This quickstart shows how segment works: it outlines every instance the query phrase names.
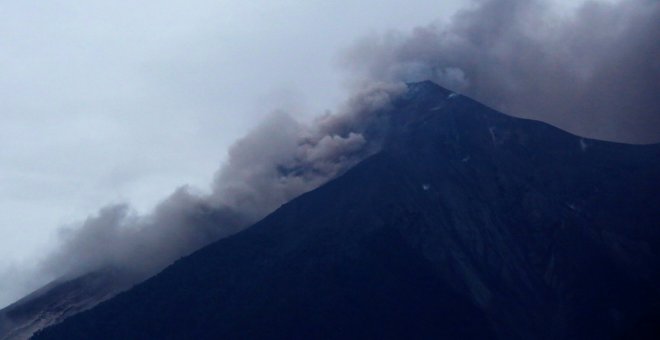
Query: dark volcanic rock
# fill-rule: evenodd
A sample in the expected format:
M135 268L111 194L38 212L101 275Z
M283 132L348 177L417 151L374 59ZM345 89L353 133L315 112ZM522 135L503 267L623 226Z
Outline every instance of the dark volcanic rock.
M282 206L274 213L247 230L217 242L173 264L158 275L87 312L83 312L37 334L36 339L293 338L402 338L599 339L652 336L659 306L660 238L660 145L627 145L579 138L540 122L509 117L428 82L413 84L387 115L391 128L385 133L383 149L339 178Z

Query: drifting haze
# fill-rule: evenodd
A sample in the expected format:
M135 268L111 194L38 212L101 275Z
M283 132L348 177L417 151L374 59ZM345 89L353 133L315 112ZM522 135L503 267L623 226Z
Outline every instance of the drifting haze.
M178 258L208 243L244 228L290 199L335 177L378 149L378 141L366 132L366 126L378 125L377 113L387 108L391 98L405 90L402 82L430 79L448 88L470 95L507 113L544 120L577 133L619 141L648 142L660 140L659 102L653 95L658 83L658 2L638 0L616 3L588 2L572 12L555 10L548 2L536 1L491 0L478 1L459 13L447 24L436 23L405 32L372 35L359 41L343 54L342 65L349 71L347 81L353 91L345 105L334 114L328 114L309 122L302 122L286 112L272 114L247 135L233 145L224 164L215 176L210 193L199 193L187 187L179 188L148 214L140 214L126 204L107 206L79 225L62 231L60 245L41 265L36 276L40 280L82 273L105 267L119 267L128 271L138 280L157 271Z
M80 228L63 231L63 246L45 261L42 271L48 271L51 277L75 276L103 268L119 268L138 280L153 274L175 260L213 241L236 232L260 219L287 201L326 182L344 171L378 149L375 140L364 134L366 127L373 127L378 121L377 113L388 108L392 98L403 93L405 85L372 85L356 94L343 107L340 113L322 116L309 125L301 123L283 113L273 114L254 130L231 146L227 162L218 172L210 195L194 195L183 186L157 206L151 214L139 217L125 205L106 206L96 215L86 220Z

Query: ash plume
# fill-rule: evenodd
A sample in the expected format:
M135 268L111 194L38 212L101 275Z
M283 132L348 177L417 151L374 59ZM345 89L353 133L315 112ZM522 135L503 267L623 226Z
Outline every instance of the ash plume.
M145 216L139 216L126 205L115 205L102 208L95 216L90 217L77 228L61 231L62 245L43 264L43 269L52 277L73 277L104 268L120 269L135 281L146 278L183 256L215 240L232 234L252 224L292 198L317 187L340 174L364 158L378 150L378 139L365 130L378 125L379 112L387 109L392 99L405 91L405 85L375 84L357 93L347 101L338 114L326 114L309 123L303 123L282 112L275 113L230 148L227 163L217 172L210 195L195 195L186 187L180 188L158 205L153 212Z
M631 0L611 2L585 2L570 14L560 12L547 1L533 0L482 0L473 2L473 6L457 13L447 25L433 24L416 28L408 33L396 32L364 38L349 49L343 59L343 64L350 72L370 81L409 81L432 80L441 85L474 98L501 111L518 116L545 121L583 136L624 142L641 143L660 142L660 97L658 91L660 84L660 2L652 0Z

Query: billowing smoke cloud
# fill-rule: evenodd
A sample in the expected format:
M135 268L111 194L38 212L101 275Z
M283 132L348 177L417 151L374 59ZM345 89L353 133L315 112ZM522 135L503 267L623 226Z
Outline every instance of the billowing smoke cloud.
M405 90L405 85L375 84L354 95L337 114L327 114L309 123L300 122L285 113L275 113L230 149L227 162L217 174L210 195L195 195L186 186L179 189L157 206L154 212L146 216L139 216L124 204L102 208L97 215L89 218L80 227L62 231L63 242L59 250L45 261L44 267L52 277L70 277L105 268L119 268L135 281L153 274L175 260L215 240L230 235L255 222L292 198L312 189L337 176L378 149L378 140L379 112L387 110L391 100Z
M655 93L659 84L660 5L657 1L631 0L618 3L587 3L571 16L560 16L547 9L544 2L524 0L484 0L461 12L448 25L420 27L408 34L395 33L364 39L351 48L345 59L346 65L364 89L354 94L337 114L329 114L307 123L298 121L285 113L276 113L231 148L226 164L217 172L209 195L195 194L183 186L166 199L150 215L140 216L124 205L105 207L78 227L62 233L63 245L42 264L50 277L73 276L108 267L121 268L132 275L134 282L153 274L175 260L213 241L243 229L294 197L314 188L339 175L379 148L380 111L387 110L392 99L406 90L402 82L430 79L492 105L507 113L544 120L584 135L625 141L646 142L660 140L660 98Z
M573 14L555 10L548 1L532 0L481 0L473 3L473 7L460 12L446 25L431 25L417 28L409 33L393 32L380 36L372 36L359 42L349 50L343 61L351 72L369 80L394 81L432 80L446 87L472 97L509 114L542 120L581 135L603 139L639 143L660 142L660 136L660 2L653 0L630 0L610 2L585 2Z

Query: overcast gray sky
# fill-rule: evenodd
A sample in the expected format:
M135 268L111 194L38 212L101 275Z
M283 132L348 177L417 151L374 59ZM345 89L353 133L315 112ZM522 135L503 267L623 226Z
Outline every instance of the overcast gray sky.
M242 1L174 0L160 1L48 1L0 1L0 221L0 281L19 280L17 268L29 266L52 245L61 226L76 223L106 204L126 201L143 213L181 184L190 184L205 191L224 157L228 145L273 109L284 107L303 112L320 113L335 106L342 96L341 81L335 66L338 53L360 36L392 29L406 29L444 17L455 11L461 1ZM10 302L14 294L6 287L0 294L0 306Z
M338 70L340 52L362 37L381 34L391 30L404 31L444 19L472 2L459 0L377 1L236 1L172 0L158 1L0 0L0 281L13 283L0 286L0 307L22 295L31 278L20 276L23 268L32 266L56 241L58 228L77 223L107 204L127 202L143 214L183 183L207 191L214 173L226 157L227 147L272 110L283 108L302 115L311 115L334 109L346 95L342 85L347 76ZM553 0L568 9L575 1Z

